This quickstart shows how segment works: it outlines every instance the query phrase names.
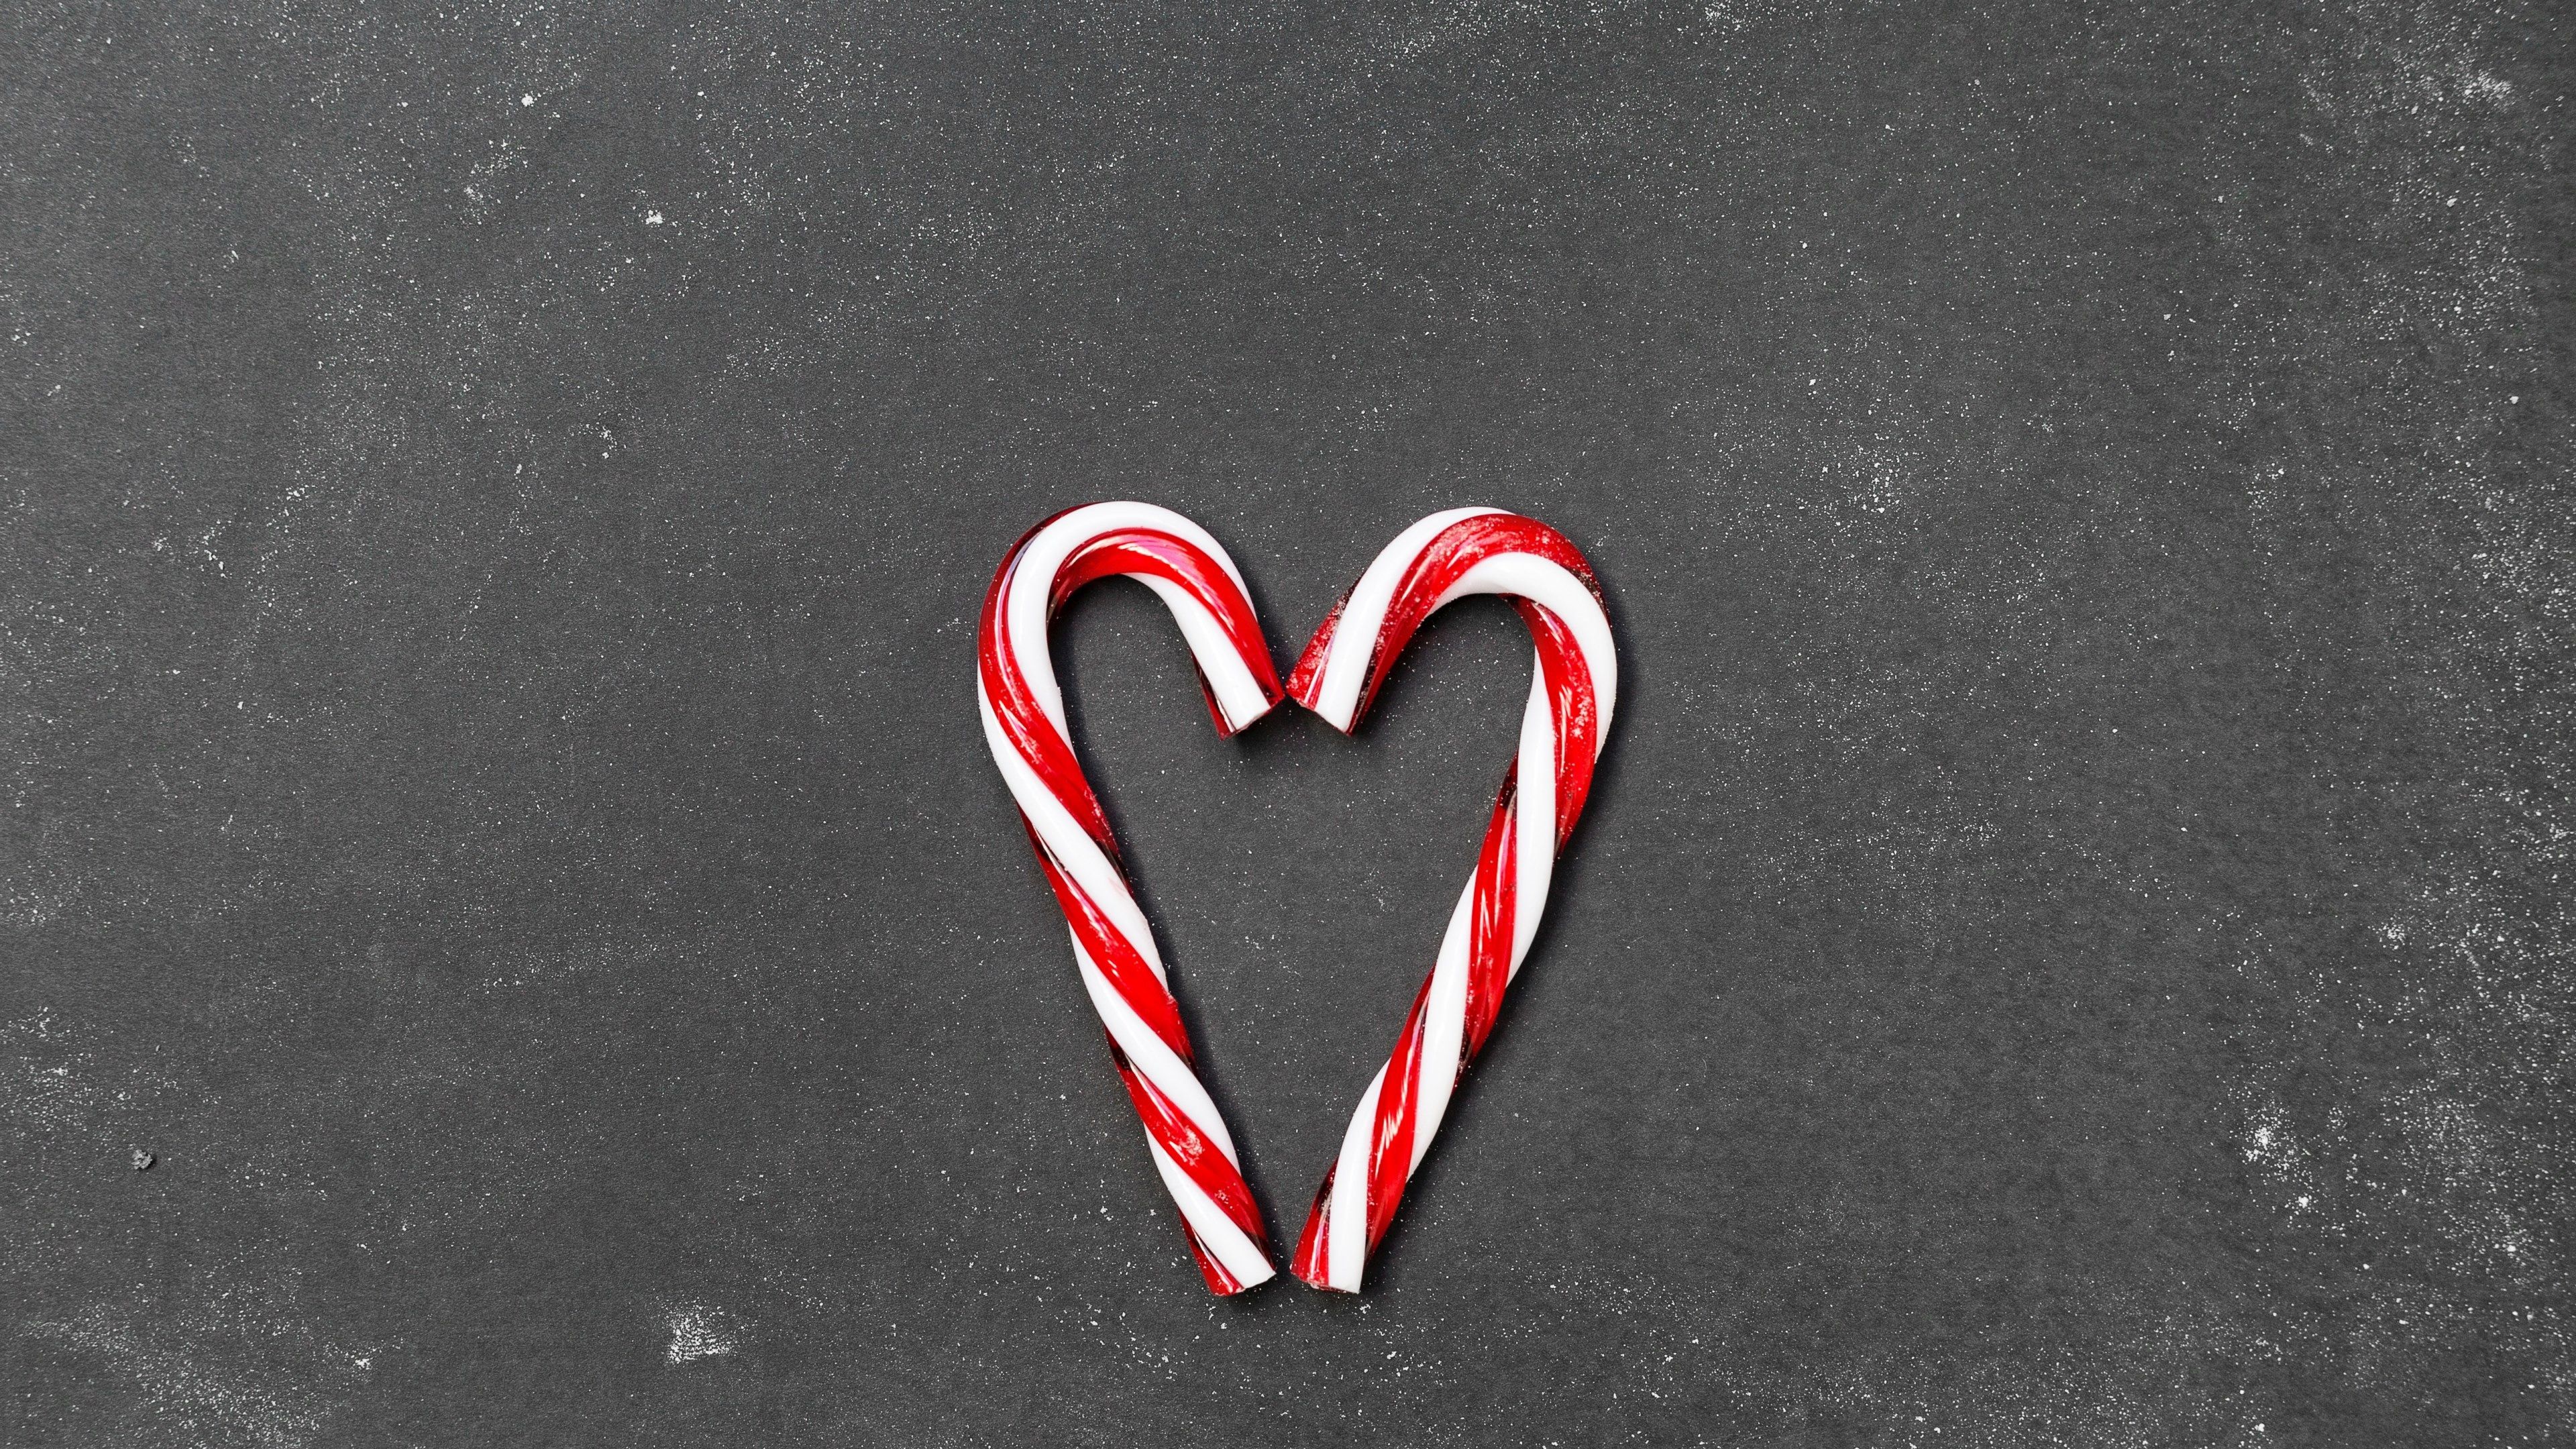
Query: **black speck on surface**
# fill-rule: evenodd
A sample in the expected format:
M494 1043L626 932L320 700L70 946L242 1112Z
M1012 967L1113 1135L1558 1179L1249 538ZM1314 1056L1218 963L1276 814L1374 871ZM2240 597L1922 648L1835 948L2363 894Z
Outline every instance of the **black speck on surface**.
M17 4L0 17L0 1417L8 1446L687 1445L2562 1445L2576 1442L2576 919L2576 497L2571 494L2571 26L2538 0L1986 5L681 6L259 2L237 7ZM974 611L1005 546L1053 509L1112 496L1182 508L1233 550L1286 660L1379 545L1428 510L1488 502L1549 520L1597 564L1626 652L1619 727L1533 960L1357 1301L1280 1284L1222 1303L1199 1286L971 711ZM1140 588L1104 584L1058 630L1079 723L1276 1235L1292 1233L1468 872L1527 681L1518 624L1492 604L1442 616L1354 742L1298 716L1217 741L1168 622Z

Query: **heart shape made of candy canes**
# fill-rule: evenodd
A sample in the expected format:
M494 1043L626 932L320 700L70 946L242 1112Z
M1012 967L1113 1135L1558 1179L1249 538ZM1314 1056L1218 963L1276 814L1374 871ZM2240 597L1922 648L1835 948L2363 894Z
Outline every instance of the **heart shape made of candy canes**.
M1414 632L1443 605L1485 593L1507 599L1531 631L1537 660L1517 750L1499 792L1478 860L1388 1060L1363 1094L1297 1243L1293 1271L1314 1286L1353 1293L1444 1116L1464 1069L1490 1033L1504 992L1525 958L1543 912L1556 858L1581 813L1615 705L1618 666L1606 612L1587 562L1568 540L1541 522L1499 510L1471 507L1432 514L1399 533L1330 613L1293 670L1286 694L1346 734L1355 728ZM1047 635L1053 615L1074 590L1101 577L1135 577L1160 595L1181 629L1220 734L1239 733L1284 697L1241 574L1215 539L1180 514L1150 504L1089 504L1057 514L1013 544L988 590L979 628L978 708L985 736L1071 929L1077 967L1209 1288L1230 1295L1274 1277L1260 1213L1221 1115L1194 1071L1194 1054L1153 935L1121 867L1115 837L1075 755Z

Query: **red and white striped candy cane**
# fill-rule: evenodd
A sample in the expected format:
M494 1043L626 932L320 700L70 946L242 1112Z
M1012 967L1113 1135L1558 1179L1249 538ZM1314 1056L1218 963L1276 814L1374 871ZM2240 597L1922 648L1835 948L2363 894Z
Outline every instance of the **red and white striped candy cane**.
M1136 577L1160 596L1173 615L1194 658L1211 716L1228 737L1265 715L1283 696L1242 576L1214 538L1176 512L1137 502L1084 505L1056 515L1020 539L1003 559L987 594L980 625L978 705L986 737L1070 926L1079 975L1109 1035L1114 1063L1144 1124L1153 1161L1180 1210L1194 1254L1213 1292L1236 1293L1273 1277L1263 1222L1225 1122L1193 1070L1194 1055L1151 930L1122 869L1116 839L1075 755L1049 645L1050 618L1073 590L1104 576Z
M1312 640L1289 679L1290 695L1346 734L1355 726L1415 630L1434 611L1459 598L1488 593L1509 599L1534 636L1537 664L1514 762L1506 773L1476 866L1386 1065L1365 1091L1302 1232L1293 1262L1295 1275L1316 1287L1353 1292L1441 1122L1464 1068L1483 1043L1538 928L1557 854L1582 810L1613 712L1618 671L1609 621L1587 561L1562 535L1535 520L1491 509L1458 509L1434 514L1408 528L1376 558Z

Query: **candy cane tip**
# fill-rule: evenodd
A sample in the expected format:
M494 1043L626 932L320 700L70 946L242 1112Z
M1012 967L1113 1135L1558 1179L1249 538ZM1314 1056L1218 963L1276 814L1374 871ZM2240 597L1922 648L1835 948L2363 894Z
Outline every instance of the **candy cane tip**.
M1217 715L1217 724L1221 738L1233 738L1276 711L1288 698L1282 694L1274 694L1257 710L1238 720L1226 717L1220 709Z
M1255 1248L1257 1266L1241 1276L1219 1260L1207 1243L1193 1232L1190 1237L1192 1253L1208 1289L1218 1297L1234 1297L1270 1281L1278 1275L1266 1253Z
M1344 736L1352 735L1357 725L1354 715L1328 709L1322 700L1322 684L1318 678L1302 679L1292 684L1291 698L1301 707Z
M1356 1291L1338 1286L1331 1281L1328 1247L1329 1225L1329 1203L1334 1174L1328 1172L1298 1239L1291 1261L1291 1270L1294 1276L1311 1287L1327 1291Z

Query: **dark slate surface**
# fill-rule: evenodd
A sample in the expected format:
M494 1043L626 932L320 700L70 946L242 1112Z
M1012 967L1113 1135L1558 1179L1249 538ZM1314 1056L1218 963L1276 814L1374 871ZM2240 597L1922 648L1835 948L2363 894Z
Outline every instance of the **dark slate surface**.
M1117 8L281 3L209 8L29 0L0 32L0 1441L12 1445L2474 1445L2576 1443L2570 831L2576 829L2568 15L2549 3L1489 6ZM1183 507L1236 551L1285 655L1401 523L1467 501L1535 512L1585 545L1613 593L1629 683L1609 770L1539 951L1363 1299L1203 1293L1075 984L1063 933L970 721L972 610L1005 544L1052 508L1120 495ZM1291 1229L1435 942L1502 764L1527 660L1507 613L1466 607L1436 627L1358 743L1290 718L1219 743L1151 599L1123 585L1085 596L1062 629L1080 716L1277 1230Z

